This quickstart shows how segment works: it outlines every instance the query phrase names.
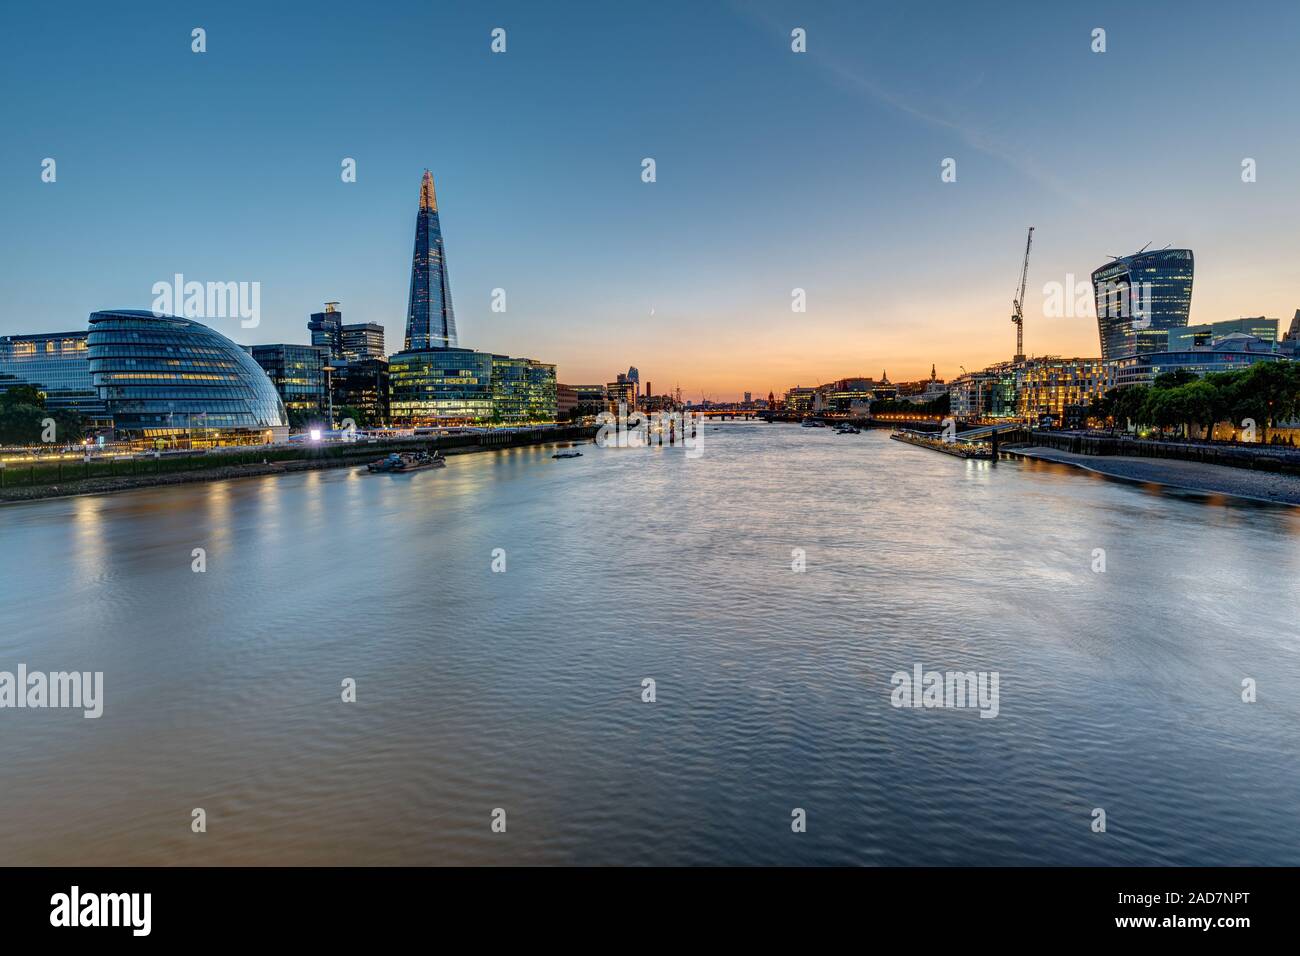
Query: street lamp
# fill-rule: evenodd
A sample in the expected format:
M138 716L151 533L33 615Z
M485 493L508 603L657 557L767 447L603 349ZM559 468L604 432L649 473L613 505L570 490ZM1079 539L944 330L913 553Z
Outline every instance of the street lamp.
M332 373L336 368L327 362L323 367L327 380L328 416L329 416L328 425L329 430L333 430L334 426L333 400L332 389Z

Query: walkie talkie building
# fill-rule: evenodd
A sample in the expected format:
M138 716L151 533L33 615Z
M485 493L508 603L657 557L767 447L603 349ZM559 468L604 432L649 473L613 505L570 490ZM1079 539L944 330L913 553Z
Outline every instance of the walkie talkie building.
M1194 266L1192 250L1188 249L1166 249L1118 258L1094 271L1091 275L1096 305L1102 358L1107 363L1141 352L1160 351L1166 348L1167 330L1186 327L1189 318Z

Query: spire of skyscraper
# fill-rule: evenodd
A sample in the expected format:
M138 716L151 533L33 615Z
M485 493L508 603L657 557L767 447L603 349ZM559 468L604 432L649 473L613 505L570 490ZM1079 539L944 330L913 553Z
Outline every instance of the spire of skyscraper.
M422 179L413 258L405 342L405 350L457 347L457 337L433 177L426 168Z
M420 208L437 211L436 197L432 175L430 171L426 169L423 175L421 190Z

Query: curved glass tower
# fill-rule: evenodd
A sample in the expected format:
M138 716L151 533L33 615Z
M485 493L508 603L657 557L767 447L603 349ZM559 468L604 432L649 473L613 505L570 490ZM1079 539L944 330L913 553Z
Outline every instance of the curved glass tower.
M246 350L213 329L189 319L133 310L98 311L90 315L86 347L93 382L113 418L116 434L125 439L179 439L244 442L281 440L287 436L288 420L285 407L269 377Z
M1162 351L1167 347L1167 330L1186 327L1189 318L1194 266L1191 249L1168 249L1118 258L1094 271L1091 276L1095 298L1103 362L1110 362L1141 352Z
M423 174L414 248L404 349L410 351L457 347L457 337L442 237L432 174L426 169Z

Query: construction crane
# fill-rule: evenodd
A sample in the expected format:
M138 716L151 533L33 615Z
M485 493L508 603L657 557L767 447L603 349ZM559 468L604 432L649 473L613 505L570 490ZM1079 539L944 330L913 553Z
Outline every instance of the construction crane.
M1023 362L1025 358L1023 346L1023 304L1026 290L1028 266L1034 226L1029 226L1021 277L1018 292L1013 302L1013 314L1010 320L1017 326L1016 339L1016 350L1013 362Z

